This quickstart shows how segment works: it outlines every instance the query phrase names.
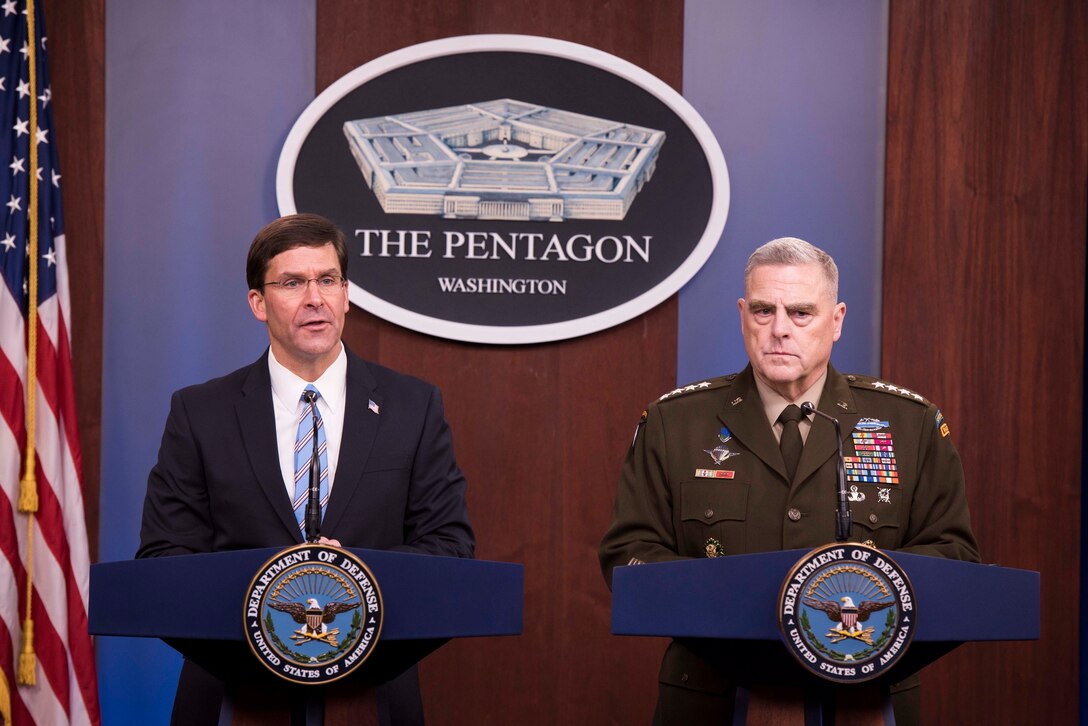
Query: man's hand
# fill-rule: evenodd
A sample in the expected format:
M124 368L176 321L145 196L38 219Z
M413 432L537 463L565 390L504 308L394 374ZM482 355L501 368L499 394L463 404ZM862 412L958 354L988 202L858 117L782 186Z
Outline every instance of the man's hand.
M316 544L332 546L335 547L343 547L339 541L339 540L327 538L323 536L321 536Z

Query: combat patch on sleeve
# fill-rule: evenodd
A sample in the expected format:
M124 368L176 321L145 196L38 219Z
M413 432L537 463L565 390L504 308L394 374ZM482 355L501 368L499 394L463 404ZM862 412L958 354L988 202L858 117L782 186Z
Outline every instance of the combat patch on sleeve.
M948 437L950 434L950 429L941 412L938 409L934 417L935 423L939 430L942 437Z

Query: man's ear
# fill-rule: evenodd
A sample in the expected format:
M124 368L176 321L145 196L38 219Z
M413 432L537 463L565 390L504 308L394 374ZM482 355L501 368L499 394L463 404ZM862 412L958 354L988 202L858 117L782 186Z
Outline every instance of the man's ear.
M263 295L258 290L250 289L248 295L248 302L253 314L258 321L267 322L267 316L265 308L266 301Z

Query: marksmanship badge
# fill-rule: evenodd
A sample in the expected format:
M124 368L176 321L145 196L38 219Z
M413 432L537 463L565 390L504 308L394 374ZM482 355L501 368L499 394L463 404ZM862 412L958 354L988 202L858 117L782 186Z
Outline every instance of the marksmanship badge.
M786 647L806 669L823 679L838 683L857 683L875 678L891 668L905 653L914 635L917 612L913 589L905 574L887 554L867 545L840 543L819 548L807 554L792 569L783 583L778 600L779 629Z
M259 661L282 678L300 684L322 684L337 680L347 675L370 656L380 636L383 620L382 596L372 573L360 559L346 550L329 546L304 544L284 550L263 565L247 590L244 612L246 640Z

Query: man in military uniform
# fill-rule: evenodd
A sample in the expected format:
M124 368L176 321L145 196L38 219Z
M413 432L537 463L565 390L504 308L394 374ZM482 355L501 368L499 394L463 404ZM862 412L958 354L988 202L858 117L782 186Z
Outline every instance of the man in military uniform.
M753 252L745 270L745 297L737 300L749 365L740 373L684 386L662 396L645 410L624 465L612 521L598 551L602 569L610 585L614 566L819 546L835 540L837 449L833 425L803 415L799 405L807 401L840 421L853 525L850 540L871 543L880 548L972 561L980 560L965 499L962 467L940 410L917 393L867 376L839 374L829 363L833 343L839 339L847 306L838 300L838 270L830 255L802 240L782 237ZM733 709L736 673L721 659L714 666L694 651L698 643L672 642L661 666L656 724L726 723ZM892 688L898 721L916 721L918 705L916 678Z

